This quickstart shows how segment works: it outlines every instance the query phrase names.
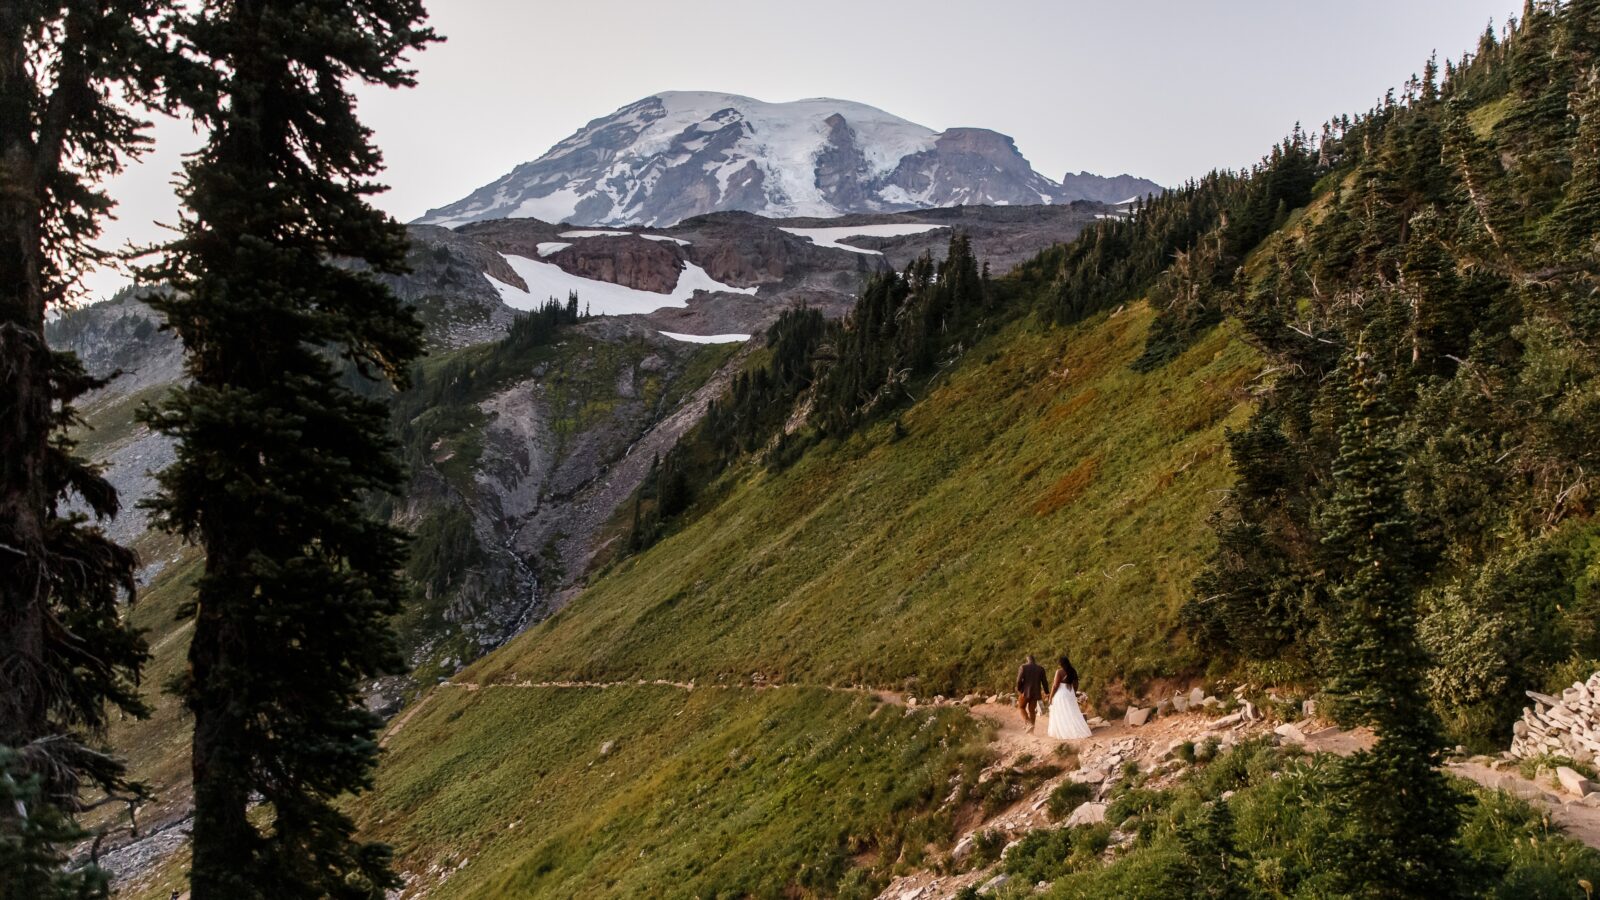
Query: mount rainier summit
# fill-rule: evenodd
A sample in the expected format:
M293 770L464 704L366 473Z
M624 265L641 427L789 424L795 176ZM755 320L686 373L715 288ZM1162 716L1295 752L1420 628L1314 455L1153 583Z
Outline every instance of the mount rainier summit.
M715 92L666 92L642 99L590 123L543 154L458 201L430 211L417 223L454 226L487 219L526 218L585 225L668 225L712 211L746 211L774 217L823 217L946 206L1059 204L1081 199L1105 199L1076 175L1070 188L1035 171L1008 136L982 128L954 128L938 132L861 103L823 98L774 103ZM1129 197L1161 190L1154 182L1123 176L1103 183L1135 186Z

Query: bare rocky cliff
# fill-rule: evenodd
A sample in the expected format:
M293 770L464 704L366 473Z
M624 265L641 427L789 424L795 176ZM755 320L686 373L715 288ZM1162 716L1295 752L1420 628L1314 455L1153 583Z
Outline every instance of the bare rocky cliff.
M1120 204L1133 199L1161 193L1166 189L1151 180L1127 174L1107 177L1086 172L1066 173L1061 183L1065 192L1077 199L1083 199L1109 204Z

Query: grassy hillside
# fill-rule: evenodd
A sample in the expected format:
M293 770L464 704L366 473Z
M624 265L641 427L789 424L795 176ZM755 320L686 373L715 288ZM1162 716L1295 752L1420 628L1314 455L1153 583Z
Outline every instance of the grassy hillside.
M660 346L637 337L608 341L584 334L545 343L530 342L474 345L427 358L420 369L423 384L447 380L453 390L405 420L415 448L412 470L433 472L455 492L444 497L417 493L411 498L421 513L413 545L412 574L418 583L415 600L396 621L407 648L428 645L433 652L415 674L429 684L438 673L437 659L477 651L477 646L456 636L457 624L444 618L451 592L426 593L429 583L446 584L482 556L471 533L453 543L430 523L454 514L467 521L467 501L478 502L471 466L457 463L480 454L483 430L490 420L476 404L535 372L551 372L550 408L561 415L552 426L564 454L591 429L605 426L617 401L618 377L652 354L676 354L670 366L643 374L636 389L649 409L670 409L705 382L734 351L728 346ZM138 812L142 832L185 816L190 802L190 720L168 686L184 673L192 622L178 618L204 568L204 554L171 535L149 530L133 541L148 578L127 615L143 633L152 653L139 687L152 712L148 719L115 719L107 739L125 755L131 776L148 787L152 801ZM83 453L97 459L118 459L133 470L150 465L126 449L148 431L134 420L139 405L159 398L170 386L162 383L125 396L108 397L84 410L85 426L77 433ZM86 818L91 827L126 823L126 809L105 805ZM163 900L178 874L168 870L149 887Z
M683 530L599 579L581 599L477 667L476 676L487 681L569 677L743 679L758 671L771 680L808 683L898 685L911 678L927 694L1003 688L1021 654L1072 652L1092 691L1203 668L1177 627L1176 613L1207 545L1206 513L1227 481L1221 437L1225 426L1243 416L1246 388L1260 365L1222 329L1153 375L1128 368L1142 349L1152 314L1141 303L1064 330L1020 322L981 344L900 419L815 450L778 475L752 466L736 470Z
M983 736L970 718L949 708L911 713L878 703L870 694L799 689L767 690L633 686L598 689L440 688L393 739L372 797L361 805L366 831L390 842L433 897L779 896L791 885L832 893L853 866L919 860L923 842L952 840L953 822L931 811L950 792L953 779L973 779Z
M730 471L683 529L603 575L572 605L458 676L483 688L439 687L391 738L375 791L358 802L363 830L395 845L400 866L443 897L552 896L870 896L885 876L930 861L958 835L956 820L981 802L976 779L987 739L977 721L958 712L878 707L870 693L821 686L899 686L914 678L916 694L1004 688L1021 653L1072 650L1095 693L1116 696L1130 683L1204 668L1178 630L1176 612L1207 540L1206 513L1226 482L1222 430L1247 412L1246 387L1260 366L1226 330L1218 330L1156 374L1132 371L1153 314L1140 303L1063 330L1020 321L975 348L899 420L814 449L781 474L748 465ZM629 681L696 681L696 689L632 684L601 689L529 687L544 680ZM803 686L758 690L754 676Z
M114 719L107 735L112 746L125 749L131 777L145 784L153 797L152 804L138 813L142 827L163 823L180 814L189 802L190 726L179 699L166 692L167 685L184 673L192 623L178 620L179 608L192 599L194 587L203 570L203 557L196 549L182 546L175 538L151 532L143 536L135 545L143 561L156 571L129 612L130 621L143 632L153 657L142 673L142 694L152 713L147 719ZM101 807L92 821L97 824L112 816L123 822L123 807Z

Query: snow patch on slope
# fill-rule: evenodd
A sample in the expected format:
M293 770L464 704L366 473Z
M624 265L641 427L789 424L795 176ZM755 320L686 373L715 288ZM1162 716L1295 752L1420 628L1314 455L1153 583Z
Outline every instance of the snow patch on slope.
M672 242L684 246L690 245L690 241L666 235L648 234L614 230L592 229L581 229L562 232L559 236L565 238L578 239L594 237L610 237L635 236L657 242Z
M696 291L736 293L754 295L758 288L738 288L718 282L699 266L689 263L680 274L674 290L669 294L640 290L613 283L584 278L564 271L557 265L510 254L500 254L528 287L527 291L484 274L506 305L519 310L534 310L550 299L564 300L570 292L577 292L580 302L590 313L600 315L643 314L665 307L684 307Z
M948 226L934 224L912 223L900 224L884 224L811 228L798 228L784 227L779 230L810 240L819 247L842 250L869 255L882 255L880 251L839 243L842 239L853 237L896 237L923 233Z
M661 331L660 334L671 339L683 342L706 344L735 343L742 343L749 340L752 335L746 334L695 335Z
M544 197L525 199L505 217L510 218L533 218L549 222L561 222L574 215L579 202L583 199L583 195L567 186Z

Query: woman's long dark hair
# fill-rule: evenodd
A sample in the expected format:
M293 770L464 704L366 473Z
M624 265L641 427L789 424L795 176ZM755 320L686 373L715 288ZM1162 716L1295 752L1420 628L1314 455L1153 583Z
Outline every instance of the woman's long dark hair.
M1064 655L1059 658L1059 665L1065 674L1064 683L1076 692L1079 687L1079 679L1078 674L1067 656Z

